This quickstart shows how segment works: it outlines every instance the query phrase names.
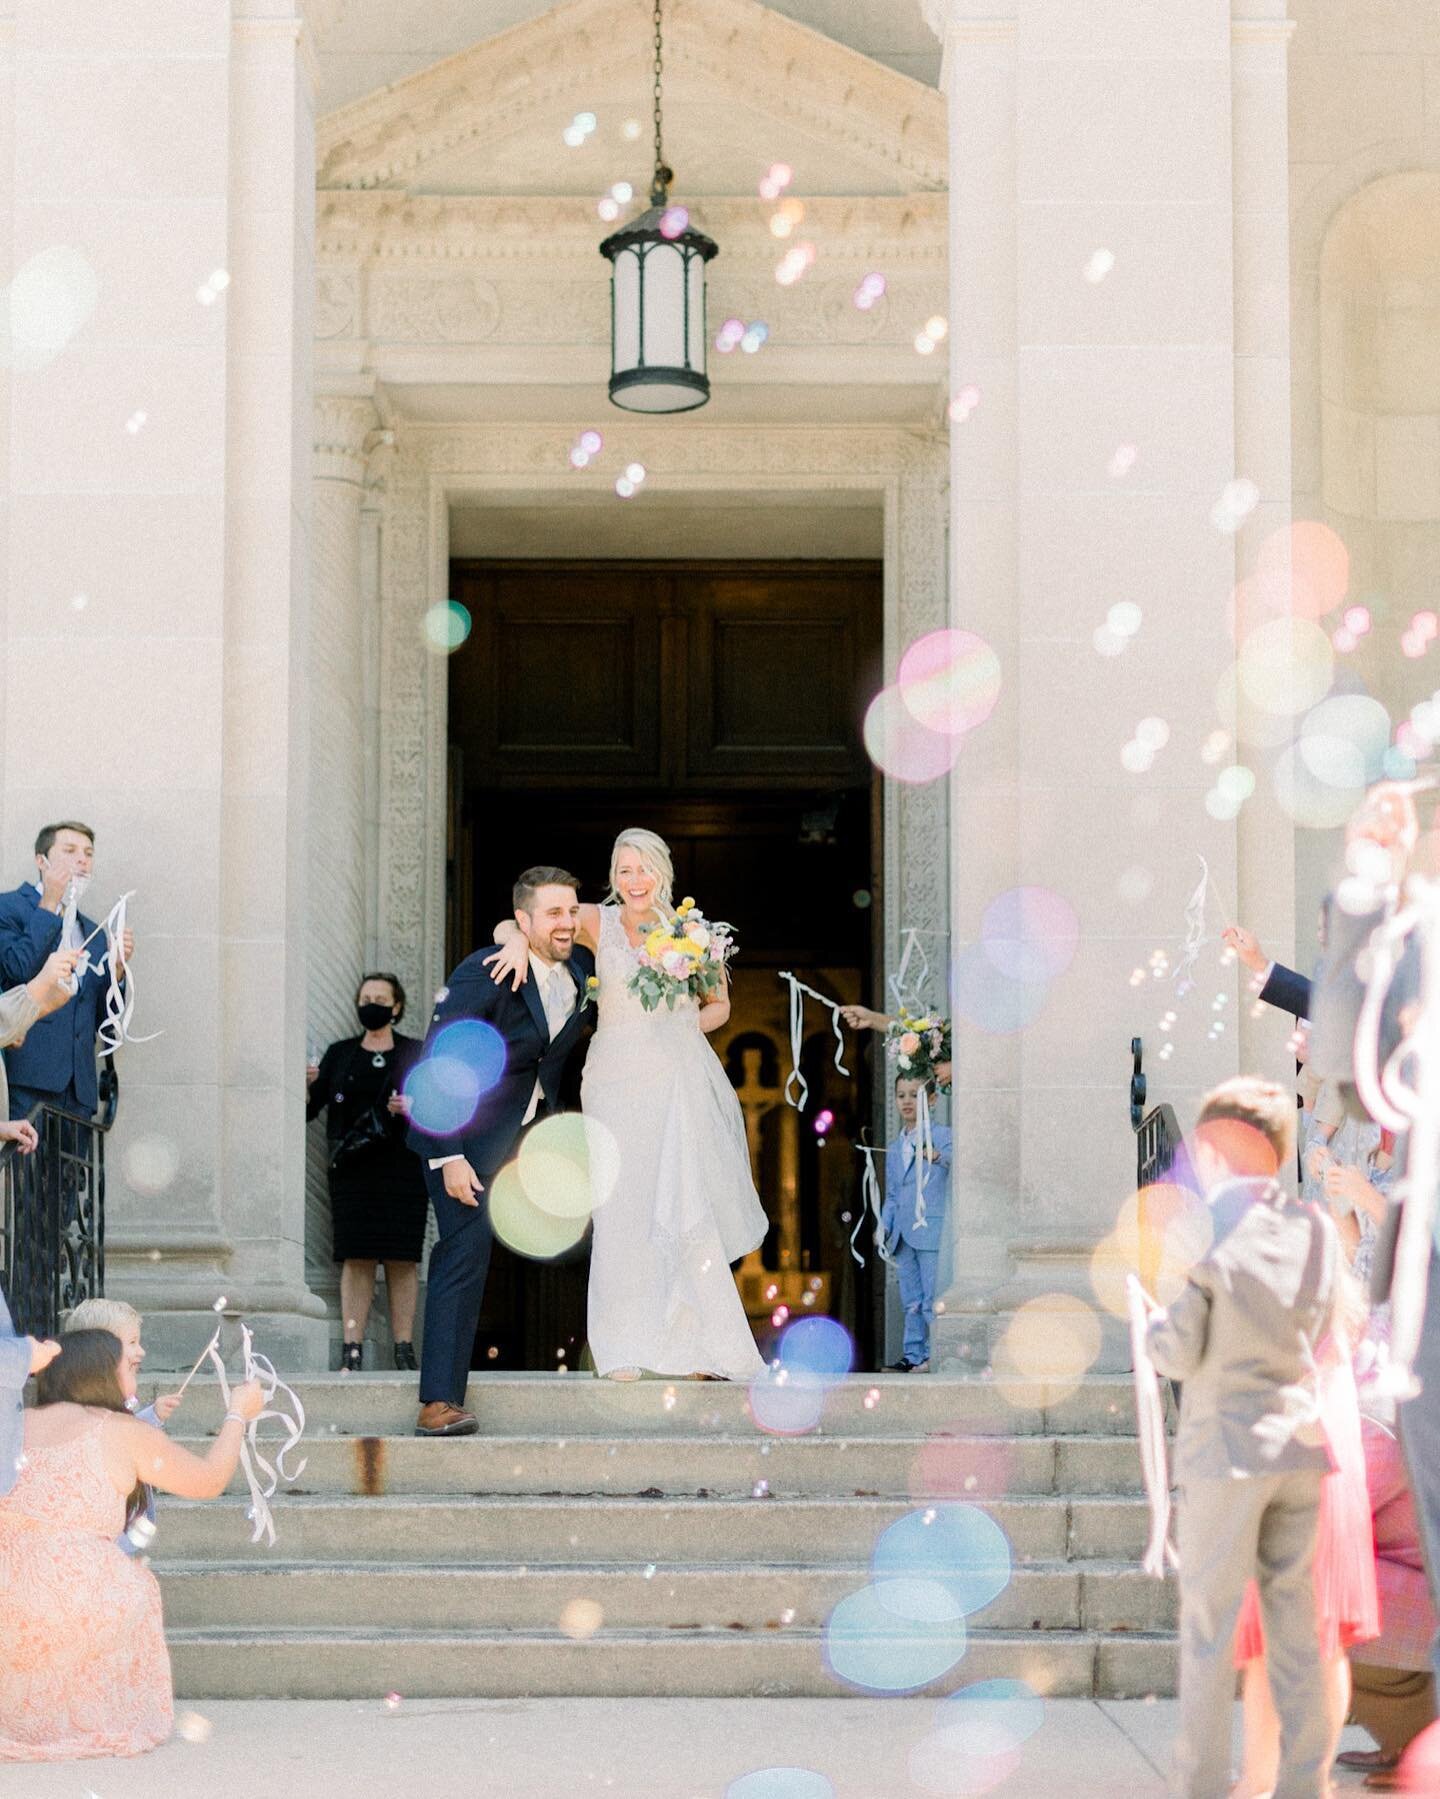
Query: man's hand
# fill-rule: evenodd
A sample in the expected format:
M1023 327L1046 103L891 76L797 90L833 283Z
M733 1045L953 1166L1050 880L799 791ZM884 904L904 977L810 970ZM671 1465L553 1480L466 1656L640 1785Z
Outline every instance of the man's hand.
M853 1029L867 1029L884 1030L891 1021L888 1016L863 1005L848 1005L840 1008L841 1017Z
M511 978L512 991L517 991L529 978L529 941L518 928L491 956L483 959L482 966L488 969L497 986L502 984L507 975Z
M135 943L133 931L127 926L122 932L115 954L114 971L117 979L123 975L125 968L133 958Z
M40 908L52 913L60 913L63 909L64 896L71 878L69 871L52 863L47 857L41 870L42 888Z
M1224 945L1234 951L1241 963L1254 974L1262 974L1270 964L1270 959L1265 953L1254 933L1238 925L1230 925L1223 930L1221 940Z
M181 1404L183 1396L178 1393L158 1395L154 1402L154 1409L159 1423L163 1426L167 1424Z
M38 1146L38 1135L34 1126L27 1120L17 1120L8 1122L0 1123L0 1142L7 1141L16 1142L20 1154L32 1154Z
M27 1338L29 1346L29 1371L32 1376L38 1374L61 1354L61 1345L52 1339L38 1340L32 1336Z
M39 973L27 984L28 990L39 1008L41 1016L49 1015L65 1005L73 995L67 983L72 981L81 952L77 950L56 950L46 961Z
M1333 1162L1324 1172L1323 1186L1327 1201L1336 1202L1345 1207L1368 1211L1372 1209L1376 1196L1370 1182L1361 1168Z
M461 1157L445 1163L442 1170L444 1189L448 1196L465 1206L477 1207L483 1187L467 1159Z

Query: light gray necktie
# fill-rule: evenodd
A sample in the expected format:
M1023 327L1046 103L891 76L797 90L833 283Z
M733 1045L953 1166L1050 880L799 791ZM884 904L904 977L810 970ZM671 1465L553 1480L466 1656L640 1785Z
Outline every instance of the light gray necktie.
M547 970L544 1003L551 1041L555 1040L563 1029L569 1017L566 988L569 984L569 976L562 967L556 965Z

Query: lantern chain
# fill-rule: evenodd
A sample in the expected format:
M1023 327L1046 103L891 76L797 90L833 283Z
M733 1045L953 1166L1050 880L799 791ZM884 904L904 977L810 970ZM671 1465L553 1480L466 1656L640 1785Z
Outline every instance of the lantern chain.
M653 98L653 112L655 147L655 166L651 196L651 205L664 205L668 199L668 186L673 177L664 160L662 133L662 87L663 63L662 0L655 0L653 15L654 29Z

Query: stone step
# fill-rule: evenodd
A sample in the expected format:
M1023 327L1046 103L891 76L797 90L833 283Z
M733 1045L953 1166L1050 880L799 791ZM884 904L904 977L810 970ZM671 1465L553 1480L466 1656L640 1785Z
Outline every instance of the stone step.
M817 1435L922 1437L941 1432L969 1436L1089 1435L1134 1437L1134 1407L1130 1377L1096 1377L1048 1405L1017 1404L989 1379L935 1375L853 1375L829 1393ZM482 1435L559 1437L679 1434L763 1435L750 1416L748 1387L735 1383L647 1380L628 1384L598 1380L588 1374L472 1374L466 1401L479 1419ZM295 1385L307 1412L307 1435L409 1435L414 1432L418 1385L414 1374L297 1375ZM218 1425L221 1409L215 1380L195 1379L176 1427L200 1433ZM169 1388L150 1375L142 1386L143 1400Z
M696 1632L708 1629L745 1632L818 1630L840 1600L866 1583L865 1566L592 1565L504 1568L348 1563L158 1564L167 1625L173 1630L230 1628L245 1631L383 1628L404 1631L554 1631L567 1604L578 1598L595 1601L602 1609L605 1629ZM1126 1564L1060 1562L1017 1565L1004 1592L969 1622L988 1630L1158 1634L1174 1630L1174 1582L1159 1582Z
M555 1696L842 1697L858 1693L828 1671L821 1633L684 1633L648 1630L604 1630L582 1642L554 1632L454 1631L426 1633L372 1627L349 1630L173 1629L169 1641L177 1697L190 1702L216 1698L373 1698L393 1691L402 1698ZM1008 1677L1022 1680L1049 1696L1118 1698L1170 1694L1175 1688L1176 1647L1171 1639L1145 1636L1109 1637L1090 1632L1016 1633L975 1631L956 1666L923 1690L938 1696L980 1679Z
M396 1495L521 1494L714 1495L750 1498L762 1482L777 1496L876 1496L982 1499L1004 1495L1133 1494L1141 1490L1140 1458L1133 1438L1093 1436L1031 1437L956 1436L918 1441L912 1437L832 1436L784 1439L758 1435L680 1435L624 1437L482 1436L443 1442L405 1437L310 1435L296 1454L306 1461L294 1491L307 1494ZM205 1440L190 1438L188 1447L203 1454ZM244 1490L238 1471L231 1490Z
M192 1503L162 1497L153 1554L157 1561L279 1561L391 1563L421 1557L429 1564L526 1565L632 1562L642 1555L669 1563L786 1563L811 1546L829 1562L865 1564L881 1531L918 1506L893 1499L840 1498L684 1499L521 1497L408 1497L282 1496L273 1506L279 1543L274 1550L250 1542L242 1497ZM1138 1498L1099 1496L995 1499L982 1507L1003 1527L1015 1561L1139 1560L1148 1532L1147 1507Z

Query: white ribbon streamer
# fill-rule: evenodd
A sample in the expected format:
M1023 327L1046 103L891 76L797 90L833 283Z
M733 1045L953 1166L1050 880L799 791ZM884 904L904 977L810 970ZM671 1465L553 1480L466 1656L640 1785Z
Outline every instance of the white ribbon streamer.
M916 1181L916 1203L913 1230L928 1229L928 1218L924 1191L930 1166L933 1149L933 1131L929 1101L930 1093L928 1079L917 1098Z
M117 952L127 927L127 902L135 894L133 889L117 901L104 921L91 936L105 931L108 947L101 965L110 964L104 1016L96 1030L101 1055L112 1055L124 1043L147 1043L162 1034L158 1032L142 1037L133 1035L130 1028L135 1006L136 986L133 971L127 963L123 989L117 967Z
M834 1064L840 1074L848 1077L850 1072L844 1064L844 1040L841 1015L841 1004L801 982L791 971L780 971L780 978L789 986L792 1070L785 1084L784 1097L796 1110L803 1110L809 1091L808 1084L800 1068L804 1026L804 996L808 995L830 1011L836 1042ZM798 1086L799 1098L792 1097L791 1086Z
M292 1473L284 1467L285 1457L302 1439L305 1421L303 1405L292 1389L280 1379L269 1359L254 1352L252 1332L242 1324L243 1381L260 1380L265 1401L261 1412L247 1424L239 1453L251 1500L247 1516L253 1523L252 1544L264 1537L268 1547L274 1547L277 1539L269 1500L274 1496L280 1478L293 1485L307 1464L303 1459ZM271 1417L282 1422L288 1435L270 1463L259 1451L258 1426ZM224 1365L218 1349L218 1330L206 1352L214 1365L226 1410L230 1405L230 1389ZM287 1397L294 1411L272 1404L278 1393ZM262 1484L257 1468L262 1471L268 1484Z
M1150 1510L1151 1531L1142 1563L1143 1572L1163 1579L1167 1566L1179 1568L1178 1555L1169 1535L1171 1508L1163 1409L1158 1376L1147 1347L1148 1311L1147 1297L1134 1273L1126 1276L1139 1445L1143 1482Z
M853 1257L860 1266L865 1266L865 1259L856 1248L856 1240L869 1217L874 1219L874 1242L876 1250L882 1262L889 1263L894 1260L885 1243L883 1225L883 1205L874 1163L876 1157L885 1155L885 1150L862 1145L855 1145L856 1150L866 1160L862 1179L861 1210L850 1239L850 1249Z
M1199 856L1202 872L1200 880L1189 898L1185 910L1186 933L1181 958L1174 971L1173 982L1176 991L1181 997L1195 986L1192 974L1205 941L1207 895L1212 884L1207 862L1203 856Z

